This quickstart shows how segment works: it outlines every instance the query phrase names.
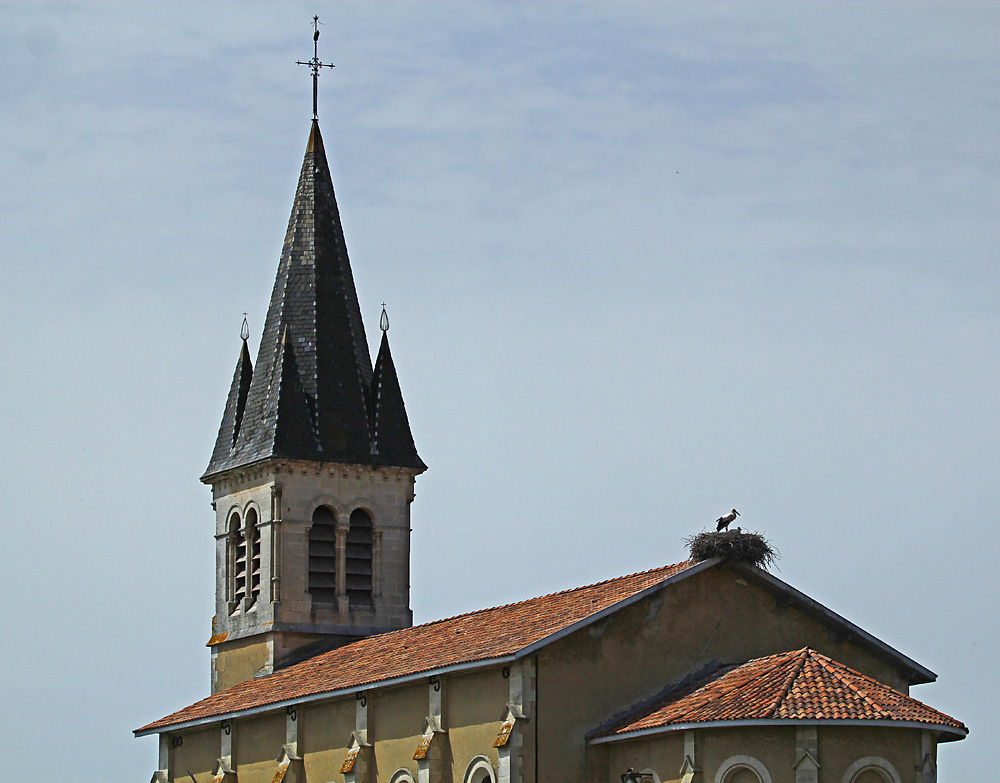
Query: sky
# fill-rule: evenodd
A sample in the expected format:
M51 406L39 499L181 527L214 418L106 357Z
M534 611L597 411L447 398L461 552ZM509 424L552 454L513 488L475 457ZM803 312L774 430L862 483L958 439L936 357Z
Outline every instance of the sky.
M10 778L41 781L70 768L78 781L147 780L156 764L156 739L132 739L131 730L208 694L214 551L210 490L197 481L209 459L235 361L244 310L256 350L310 123L309 70L313 13L321 17L320 57L337 65L319 78L320 116L369 340L376 347L380 303L387 302L392 348L417 446L429 470L418 479L413 512L412 606L417 623L684 560L684 540L735 505L744 528L764 533L780 552L775 574L940 675L911 694L969 725L970 738L940 748L941 779L988 778L999 724L997 698L1000 413L1000 192L1000 5L991 3L339 3L0 2L0 322L4 343L0 396L5 545L0 552L2 658L0 744Z

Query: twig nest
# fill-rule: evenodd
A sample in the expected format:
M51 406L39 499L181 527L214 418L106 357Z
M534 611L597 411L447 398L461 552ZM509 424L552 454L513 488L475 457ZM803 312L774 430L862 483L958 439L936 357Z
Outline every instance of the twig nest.
M691 559L699 562L717 557L729 562L745 562L761 568L766 568L772 565L778 557L778 553L762 534L751 532L742 532L734 530L725 532L704 532L685 538L684 543L688 546Z

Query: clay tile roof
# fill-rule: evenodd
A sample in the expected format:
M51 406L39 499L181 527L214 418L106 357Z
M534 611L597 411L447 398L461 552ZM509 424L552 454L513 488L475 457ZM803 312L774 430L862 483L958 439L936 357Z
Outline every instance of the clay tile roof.
M325 693L355 689L394 679L450 667L511 656L610 607L697 565L691 561L685 562L503 606L483 610L375 636L368 637L311 658L270 675L250 679L136 730L139 735L178 725L255 709Z
M675 724L755 720L862 720L925 723L950 729L961 737L968 731L961 722L809 648L805 648L723 667L672 687L660 699L634 709L598 736L616 737L644 730L663 729Z

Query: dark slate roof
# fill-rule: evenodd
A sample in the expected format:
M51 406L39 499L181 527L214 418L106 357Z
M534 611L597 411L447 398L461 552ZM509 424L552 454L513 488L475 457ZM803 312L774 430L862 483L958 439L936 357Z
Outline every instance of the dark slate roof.
M253 368L247 343L243 340L240 356L238 360L213 454L227 454L235 445L244 413L253 372Z
M424 465L417 453L412 437L402 396L390 350L386 328L383 332L380 348L375 364L371 387L372 432L379 460L390 465L412 467L424 469Z
M244 346L213 453L203 479L272 457L358 464L387 465L425 469L414 447L390 356L382 372L380 385L387 393L372 392L372 367L336 199L318 123L313 121L254 369ZM372 426L378 419L390 422L377 444ZM384 413L372 405L383 399Z

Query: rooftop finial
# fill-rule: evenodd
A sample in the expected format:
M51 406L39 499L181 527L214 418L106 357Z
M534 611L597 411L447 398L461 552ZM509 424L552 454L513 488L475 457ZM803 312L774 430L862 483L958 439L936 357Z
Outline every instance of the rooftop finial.
M389 321L386 309L386 304L384 301L382 304L382 310L380 318L380 328L383 333L387 332L389 328Z
M245 342L249 339L249 327L247 317L247 312L244 312L243 315L244 316L242 324L240 333L241 339Z
M314 16L313 20L314 28L314 57L309 61L296 61L296 64L309 66L312 74L313 84L313 120L318 120L317 97L317 85L320 68L325 67L335 67L331 62L330 64L321 62L318 57L318 38L320 37L318 16Z

